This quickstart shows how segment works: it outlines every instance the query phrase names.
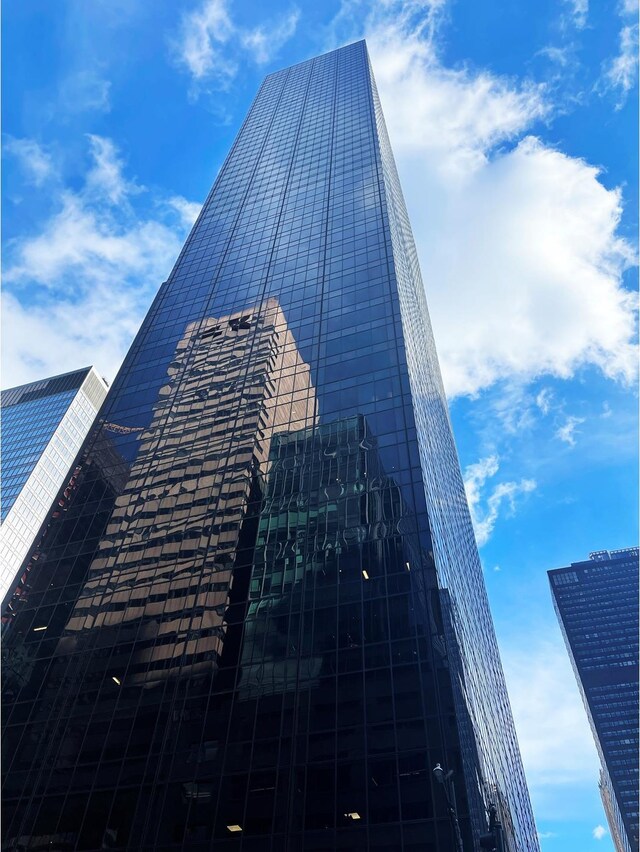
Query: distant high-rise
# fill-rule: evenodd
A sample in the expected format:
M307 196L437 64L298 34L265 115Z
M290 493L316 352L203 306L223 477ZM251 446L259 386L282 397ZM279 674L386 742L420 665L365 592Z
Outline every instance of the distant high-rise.
M5 639L4 698L6 743L3 832L6 848L289 851L337 849L478 852L488 804L495 803L504 829L504 852L536 852L538 843L440 376L414 245L364 41L267 76L168 281L163 284L110 392L99 429L85 442L69 507L49 531Z
M639 665L638 640L639 549L635 547L616 551L591 552L589 560L548 572L553 600L601 760L600 791L617 852L638 852L638 807L639 787L638 764L639 727L638 708Z
M22 565L30 553L60 491L68 483L72 473L71 467L106 396L108 386L92 367L5 390L0 395L2 435L1 450L0 584L0 602L6 598Z

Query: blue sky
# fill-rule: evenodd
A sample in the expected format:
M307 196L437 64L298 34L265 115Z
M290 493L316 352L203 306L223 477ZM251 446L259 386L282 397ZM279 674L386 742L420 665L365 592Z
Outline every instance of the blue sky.
M414 0L297 2L135 0L6 2L3 10L4 54L3 194L4 232L4 387L93 363L111 380L158 285L165 279L264 74L366 35L416 237L455 429L544 852L613 849L597 792L597 759L550 602L545 570L583 559L593 550L618 548L638 543L636 338L637 240L637 6L635 0Z

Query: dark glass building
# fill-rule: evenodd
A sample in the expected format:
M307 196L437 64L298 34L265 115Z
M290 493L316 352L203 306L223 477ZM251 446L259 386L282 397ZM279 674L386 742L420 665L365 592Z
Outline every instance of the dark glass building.
M536 852L538 844L438 366L416 254L364 41L267 76L168 281L162 285L84 447L73 497L48 535L18 611L5 628L5 646L13 664L4 670L4 849L260 850L403 850L453 852L478 850L489 803L497 805L508 852Z
M638 706L639 694L639 634L638 611L639 583L639 549L635 547L616 551L591 552L589 560L548 572L553 600L601 761L600 789L612 836L618 852L638 852L638 810L639 788L638 763L639 728Z
M72 467L107 392L107 385L93 367L83 369L4 390L0 395L0 409L2 432L0 471L1 504L0 513L0 603L14 591L14 582L23 564L35 546L61 488L67 486L72 475Z

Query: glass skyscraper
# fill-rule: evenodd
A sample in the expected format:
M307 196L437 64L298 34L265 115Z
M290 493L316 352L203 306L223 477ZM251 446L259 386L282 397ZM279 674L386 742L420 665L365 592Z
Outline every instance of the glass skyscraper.
M417 257L364 41L267 76L168 280L163 283L108 397L98 426L84 445L74 492L64 516L51 528L19 610L6 629L5 646L13 664L4 671L5 790L4 844L6 849L251 850L404 850L450 852L478 850L489 802L497 806L508 852L536 852L538 843L437 362Z
M638 610L639 582L639 549L635 547L616 551L601 551L590 554L590 559L548 572L553 600L587 713L601 762L600 791L617 852L638 852L638 809L639 787L638 762L639 728L638 706L639 694L639 633Z
M0 564L0 602L14 591L13 585L22 566L35 546L60 491L72 477L72 465L107 394L107 385L94 368L91 367L5 390L0 395L2 431L1 454Z

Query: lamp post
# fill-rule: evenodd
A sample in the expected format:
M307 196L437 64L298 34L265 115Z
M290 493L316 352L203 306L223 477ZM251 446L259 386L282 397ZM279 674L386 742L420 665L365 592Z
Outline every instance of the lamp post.
M446 773L439 763L433 768L433 773L436 779L443 788L448 808L449 815L451 820L454 831L456 847L456 852L464 852L461 833L458 819L456 803L455 790L452 778L454 770L450 770Z

